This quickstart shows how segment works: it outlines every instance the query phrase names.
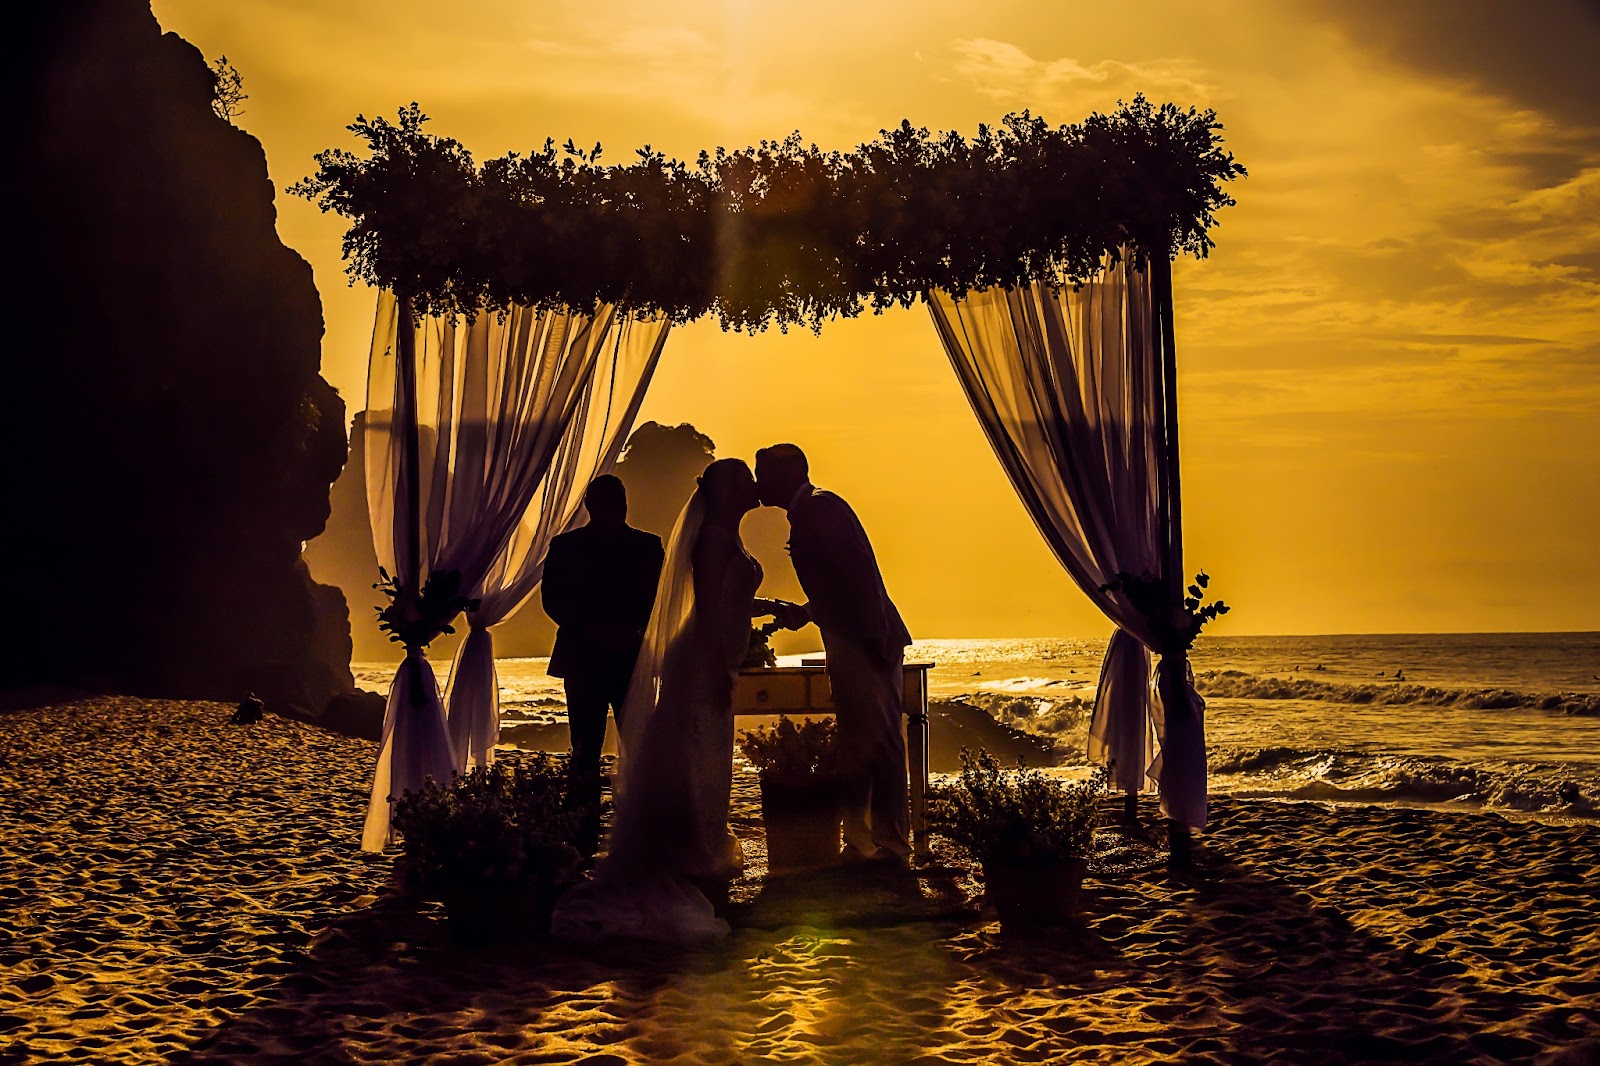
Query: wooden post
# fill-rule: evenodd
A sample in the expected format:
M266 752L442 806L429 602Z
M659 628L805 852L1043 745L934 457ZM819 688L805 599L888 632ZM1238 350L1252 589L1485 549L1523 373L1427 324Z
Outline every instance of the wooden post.
M1171 265L1168 258L1151 256L1146 261L1150 273L1155 326L1160 349L1159 389L1162 405L1162 454L1158 473L1159 487L1157 495L1158 521L1162 539L1162 574L1169 596L1172 591L1173 545L1175 540L1179 547L1177 572L1181 588L1181 536L1172 537L1179 524L1176 506L1179 498L1178 483L1177 419L1175 397L1175 350L1170 323L1171 307Z
M927 667L918 665L908 669L903 667L903 684L914 681L916 692L903 692L902 699L906 736L909 782L909 802L914 864L927 865L932 855L927 827L928 743L929 725Z
M1183 560L1181 471L1177 395L1177 373L1173 315L1171 263L1164 255L1152 261L1153 275L1152 283L1162 350L1162 386L1164 417L1165 530L1167 537L1164 575L1170 602L1180 606L1185 596L1186 581Z
M421 503L420 498L420 436L418 414L415 338L412 297L403 293L398 296L397 333L397 389L394 419L400 423L396 428L405 435L402 457L405 498L402 505L406 510L406 559L397 569L402 589L420 596L421 549L420 538Z
M1162 352L1162 391L1164 411L1163 491L1166 540L1163 577L1169 606L1180 607L1185 596L1186 581L1183 558L1181 477L1171 258L1165 253L1151 257L1152 289ZM1184 684L1187 673L1187 653L1184 648L1163 649L1164 682L1161 697L1169 723L1174 715L1189 713ZM1191 844L1188 827L1175 819L1168 819L1169 865L1180 868L1189 866Z
M402 292L398 297L396 366L397 382L395 408L391 417L397 430L405 435L401 455L404 498L399 504L406 516L406 558L396 561L400 597L421 598L421 567L420 434L418 416L416 352L412 298ZM422 706L427 702L422 682L420 660L412 660L412 706ZM413 649L406 648L408 659Z

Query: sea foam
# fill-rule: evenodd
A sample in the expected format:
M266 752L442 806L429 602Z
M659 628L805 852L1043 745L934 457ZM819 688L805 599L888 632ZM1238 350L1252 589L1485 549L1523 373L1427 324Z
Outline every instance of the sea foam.
M1571 766L1501 762L1465 763L1441 757L1356 752L1347 750L1306 750L1289 747L1213 749L1208 762L1214 790L1239 795L1360 803L1440 804L1591 819L1600 817L1600 777Z
M1553 711L1580 717L1600 717L1600 694L1569 692L1524 693L1501 688L1454 688L1419 685L1399 681L1358 683L1342 683L1302 677L1286 678L1228 669L1197 673L1196 687L1203 696L1259 700L1315 700L1356 705L1409 705L1490 710L1507 709Z

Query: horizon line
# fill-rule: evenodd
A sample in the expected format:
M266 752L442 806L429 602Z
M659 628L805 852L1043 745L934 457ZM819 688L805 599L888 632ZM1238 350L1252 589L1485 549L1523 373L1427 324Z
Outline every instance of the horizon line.
M1420 630L1303 632L1245 633L1219 634L1199 639L1229 639L1233 638L1359 636L1379 637L1394 636L1469 636L1600 635L1600 629L1578 629L1530 630L1511 629L1507 630ZM943 636L914 638L913 643L940 640L1043 640L1106 639L1100 636L1032 635Z

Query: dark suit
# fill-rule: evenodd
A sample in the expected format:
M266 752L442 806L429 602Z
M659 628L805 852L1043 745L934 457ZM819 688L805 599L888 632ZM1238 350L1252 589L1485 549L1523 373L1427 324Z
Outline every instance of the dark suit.
M886 651L901 649L911 643L911 636L887 592L866 532L850 506L834 493L809 487L796 497L788 511L791 533L789 545L796 576L809 600L810 616L825 636L846 637L864 644L875 644Z
M652 610L664 555L659 536L626 526L605 531L588 524L553 538L546 558L542 594L544 610L559 627L547 672L564 680L572 746L571 769L575 800L598 803L600 757L609 709L620 720L630 678ZM591 830L598 834L597 820Z
M912 637L888 595L867 535L853 510L837 495L806 485L787 508L791 527L790 550L795 572L809 600L808 611L821 632L826 655L843 767L844 838L848 847L864 857L885 853L903 858L910 853L906 755L902 721L903 654Z

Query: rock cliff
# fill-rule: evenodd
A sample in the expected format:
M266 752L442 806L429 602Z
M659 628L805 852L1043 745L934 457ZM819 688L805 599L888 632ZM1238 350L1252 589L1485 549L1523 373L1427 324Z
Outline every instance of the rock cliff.
M60 682L149 695L235 699L252 687L268 698L319 708L333 693L351 688L349 623L340 590L315 584L301 558L302 543L319 534L329 514L329 488L345 459L344 404L320 375L322 315L309 264L277 237L274 193L261 144L212 112L215 79L198 49L162 28L141 0L82 0L26 8L14 67L22 130L5 167L14 262L7 415L0 423L0 445L11 469L9 518L0 525L0 549L11 573L1 641L14 668L4 683Z

